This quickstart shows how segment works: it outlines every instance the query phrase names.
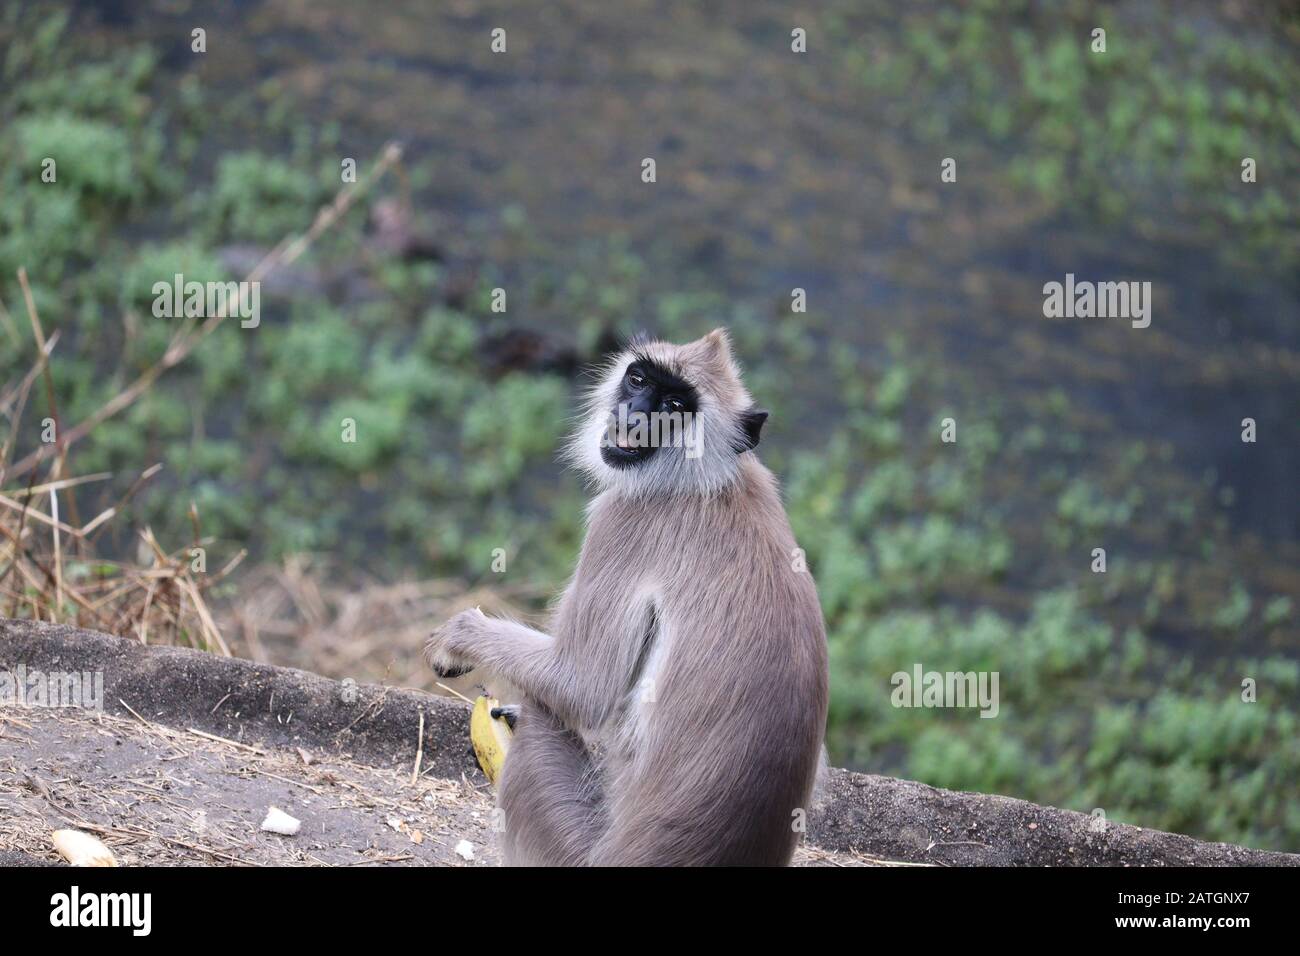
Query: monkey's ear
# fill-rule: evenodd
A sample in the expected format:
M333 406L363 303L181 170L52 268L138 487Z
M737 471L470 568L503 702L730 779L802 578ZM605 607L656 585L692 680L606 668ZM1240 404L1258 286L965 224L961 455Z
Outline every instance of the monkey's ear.
M732 353L729 333L725 327L716 327L699 341L704 347L706 353L730 362Z
M738 453L753 449L759 443L761 430L769 415L768 411L756 407L752 407L741 415L740 421L742 428L741 447L737 448Z

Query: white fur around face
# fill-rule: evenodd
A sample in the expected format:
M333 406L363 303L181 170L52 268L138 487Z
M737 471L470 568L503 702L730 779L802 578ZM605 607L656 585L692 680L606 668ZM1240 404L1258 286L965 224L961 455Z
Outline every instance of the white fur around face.
M585 412L565 451L565 458L587 475L598 488L628 495L687 494L716 495L736 479L740 457L736 450L743 434L739 416L752 404L733 366L724 338L707 338L687 346L656 342L619 354L606 368L586 397ZM696 388L699 399L696 417L698 457L688 457L688 448L677 446L660 447L647 461L630 468L615 468L605 463L599 452L612 416L616 414L619 385L629 365L644 354L675 370ZM693 351L698 352L708 344L707 362L695 361ZM716 374L719 362L727 374Z

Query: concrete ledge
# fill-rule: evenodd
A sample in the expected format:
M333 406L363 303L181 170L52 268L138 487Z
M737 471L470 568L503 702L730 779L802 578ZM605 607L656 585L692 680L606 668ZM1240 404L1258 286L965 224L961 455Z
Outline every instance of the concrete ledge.
M324 749L376 767L411 766L418 744L420 715L424 714L424 766L449 779L480 774L468 750L467 709L461 702L420 692L335 681L302 671L171 647L145 647L135 642L67 626L0 620L0 670L101 672L106 711L129 716L123 702L142 717L168 726L194 728L238 741L270 747ZM948 791L905 780L832 769L827 789L809 821L809 842L826 850L855 852L891 860L933 864L1053 866L1108 865L1176 866L1267 865L1300 866L1300 855L1268 852L1118 824L1100 824L1088 815L999 796Z
M146 647L137 642L67 626L0 619L0 670L91 672L102 673L105 711L130 717L126 705L146 719L175 727L192 727L238 741L280 747L303 747L352 754L357 760L375 766L411 765L416 751L421 711L425 717L425 766L440 776L455 778L478 767L468 753L465 706L458 701L421 692L331 680L312 673L175 647Z
M1225 843L1208 843L1187 836L1097 820L1087 814L1040 805L1005 796L949 791L912 781L832 769L829 789L809 829L817 845L832 850L853 850L893 860L943 863L948 865L1039 866L1300 866L1300 855L1262 851Z

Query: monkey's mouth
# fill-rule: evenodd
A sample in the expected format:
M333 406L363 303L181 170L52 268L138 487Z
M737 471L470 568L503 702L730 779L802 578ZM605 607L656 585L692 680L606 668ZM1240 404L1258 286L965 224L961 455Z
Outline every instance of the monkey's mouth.
M607 440L601 443L600 453L603 461L609 466L615 468L627 468L643 463L651 457L657 449L656 445L650 443L638 445L628 444L620 444L615 441Z

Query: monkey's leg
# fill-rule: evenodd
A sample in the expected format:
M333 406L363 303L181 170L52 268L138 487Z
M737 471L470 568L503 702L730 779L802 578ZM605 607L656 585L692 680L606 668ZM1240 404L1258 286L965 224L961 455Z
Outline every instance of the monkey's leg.
M582 738L564 728L556 716L537 703L528 700L521 709L500 786L499 803L504 815L503 856L508 865L572 866L584 863L605 825L599 771Z

